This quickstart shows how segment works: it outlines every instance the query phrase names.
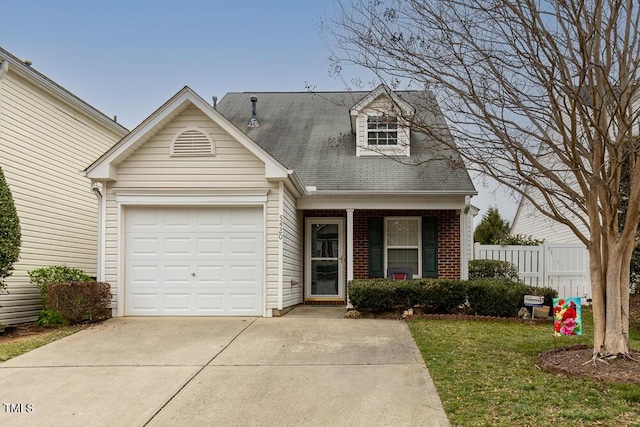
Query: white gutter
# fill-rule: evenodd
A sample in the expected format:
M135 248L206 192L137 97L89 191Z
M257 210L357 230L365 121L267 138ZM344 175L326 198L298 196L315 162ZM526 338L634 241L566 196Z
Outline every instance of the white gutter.
M91 180L91 189L94 193L98 201L98 216L97 220L98 224L97 249L97 281L101 282L105 281L105 266L104 247L106 228L106 204L97 181Z
M307 187L305 195L310 197L317 196L340 196L344 195L353 196L361 195L364 196L387 195L400 195L398 196L411 195L415 196L418 195L447 196L457 196L464 195L467 197L477 195L477 191L459 190L390 190L379 190L375 191L371 190L367 191L357 190L319 190L311 191Z

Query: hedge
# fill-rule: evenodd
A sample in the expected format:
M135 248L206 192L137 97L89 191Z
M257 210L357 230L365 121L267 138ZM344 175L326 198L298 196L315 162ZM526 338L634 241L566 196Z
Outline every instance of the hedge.
M422 307L425 312L444 314L464 311L468 313L486 316L515 317L524 302L524 295L539 295L545 297L545 305L551 306L553 298L558 296L554 289L533 287L506 279L480 279L465 281L442 279L420 279L401 281L386 279L352 280L349 285L349 298L355 308L372 310L377 312L388 311L398 308Z
M470 260L468 264L469 268L469 280L486 278L503 279L509 279L514 281L518 281L519 277L517 266L507 261L483 259L476 260Z
M110 285L104 282L84 281L53 283L48 288L46 310L60 314L65 321L72 324L86 322L96 322L110 317L111 309L109 308L111 299Z
M46 306L48 287L55 283L79 281L86 282L92 281L94 279L87 275L83 270L62 265L56 265L28 271L29 278L31 283L39 288L43 305Z
M364 280L352 280L349 285L349 295L350 301L355 307L366 308L377 312L391 310L398 306L405 307L422 306L435 312L450 313L457 311L459 307L465 303L466 295L464 282L453 280L419 279L411 280L366 279Z

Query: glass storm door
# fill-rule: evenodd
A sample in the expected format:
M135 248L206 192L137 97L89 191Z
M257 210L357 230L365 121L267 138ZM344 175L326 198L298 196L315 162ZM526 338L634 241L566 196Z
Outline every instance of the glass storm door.
M306 226L306 295L310 298L344 298L344 231L344 220L339 218L333 219L321 218L317 219L308 219Z

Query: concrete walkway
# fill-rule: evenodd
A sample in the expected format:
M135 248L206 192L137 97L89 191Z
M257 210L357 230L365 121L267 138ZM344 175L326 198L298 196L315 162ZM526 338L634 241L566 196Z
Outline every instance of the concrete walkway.
M75 426L164 426L168 425L195 426L394 426L401 425L448 426L447 420L432 382L405 323L391 320L335 319L293 315L280 318L120 318L111 320L0 364L0 426L48 425Z

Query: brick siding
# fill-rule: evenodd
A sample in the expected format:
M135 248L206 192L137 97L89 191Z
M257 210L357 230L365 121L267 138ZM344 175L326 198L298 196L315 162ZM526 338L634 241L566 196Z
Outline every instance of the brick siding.
M368 262L369 218L376 217L402 216L427 217L435 217L438 221L438 277L444 278L459 279L461 274L460 255L460 218L458 212L454 210L354 210L354 279L367 279L369 267ZM342 210L309 210L303 212L303 218L322 217L333 217L346 218L346 212ZM346 252L346 245L344 251Z

